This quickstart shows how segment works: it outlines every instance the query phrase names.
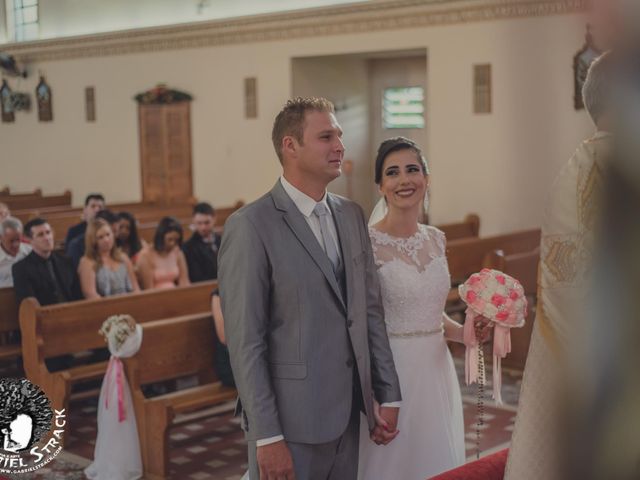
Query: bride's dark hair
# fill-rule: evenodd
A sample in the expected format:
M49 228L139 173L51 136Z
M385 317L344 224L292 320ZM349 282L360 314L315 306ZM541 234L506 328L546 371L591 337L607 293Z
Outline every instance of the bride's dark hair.
M385 158L393 152L407 149L415 152L422 166L423 173L428 176L429 172L426 160L420 148L416 143L411 140L404 137L398 136L386 140L381 143L378 149L375 165L375 183L380 185L382 178L382 169Z

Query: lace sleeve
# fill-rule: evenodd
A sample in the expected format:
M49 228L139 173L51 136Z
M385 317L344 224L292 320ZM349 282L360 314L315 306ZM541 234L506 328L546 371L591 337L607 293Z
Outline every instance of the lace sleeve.
M436 227L432 226L427 226L428 231L431 242L432 257L441 257L446 255L446 237L445 233Z

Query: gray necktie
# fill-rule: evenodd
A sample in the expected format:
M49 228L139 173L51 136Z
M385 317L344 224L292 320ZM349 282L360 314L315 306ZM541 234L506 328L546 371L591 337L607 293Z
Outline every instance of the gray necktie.
M312 212L318 217L320 226L321 235L323 240L325 253L326 253L332 265L335 274L337 274L339 266L340 258L335 243L332 239L330 233L328 221L329 221L329 211L327 207L324 203L317 203Z

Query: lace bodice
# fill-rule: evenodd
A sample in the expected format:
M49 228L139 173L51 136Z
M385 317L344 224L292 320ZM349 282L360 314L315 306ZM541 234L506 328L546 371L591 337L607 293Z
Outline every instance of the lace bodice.
M390 337L401 337L426 334L437 330L442 322L442 316L450 286L450 279L445 252L446 242L444 233L432 226L419 225L419 230L409 238L394 237L369 226L370 235L381 287L387 330Z

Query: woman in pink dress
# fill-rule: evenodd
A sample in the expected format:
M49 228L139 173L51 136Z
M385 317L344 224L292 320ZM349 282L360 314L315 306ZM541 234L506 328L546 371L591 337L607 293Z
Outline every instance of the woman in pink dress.
M163 289L189 285L188 271L185 257L181 249L182 237L183 232L180 224L174 217L163 217L159 223L154 238L153 245L140 252L137 264L141 282L144 289L163 288Z

